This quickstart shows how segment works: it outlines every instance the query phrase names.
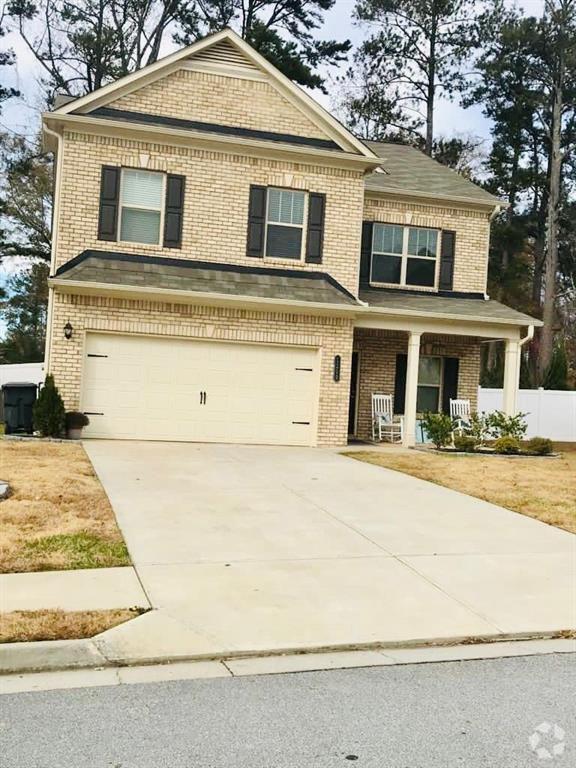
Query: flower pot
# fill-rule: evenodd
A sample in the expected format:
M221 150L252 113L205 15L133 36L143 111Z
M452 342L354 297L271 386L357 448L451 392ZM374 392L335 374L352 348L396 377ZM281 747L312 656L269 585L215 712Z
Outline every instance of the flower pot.
M77 440L81 439L82 435L82 428L71 428L67 430L67 438L73 440Z

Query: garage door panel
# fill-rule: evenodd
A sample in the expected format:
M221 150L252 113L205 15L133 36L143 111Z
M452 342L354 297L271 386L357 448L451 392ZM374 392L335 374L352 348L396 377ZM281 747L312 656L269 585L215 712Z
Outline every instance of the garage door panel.
M95 333L87 335L82 402L83 410L95 413L85 431L87 437L114 437L130 439L148 439L262 443L306 445L314 444L319 359L317 350L280 346L209 342ZM201 403L200 392L206 392L206 404Z

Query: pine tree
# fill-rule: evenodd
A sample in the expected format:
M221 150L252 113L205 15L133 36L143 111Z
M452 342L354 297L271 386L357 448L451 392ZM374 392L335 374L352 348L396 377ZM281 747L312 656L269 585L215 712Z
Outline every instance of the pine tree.
M48 374L38 396L38 398L34 406L33 417L34 429L38 431L42 437L60 437L64 434L65 424L65 408L62 399L56 386L52 375Z

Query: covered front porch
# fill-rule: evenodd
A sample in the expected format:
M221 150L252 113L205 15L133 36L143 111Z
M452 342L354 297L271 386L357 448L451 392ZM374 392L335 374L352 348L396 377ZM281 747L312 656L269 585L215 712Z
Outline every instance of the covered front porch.
M419 416L427 411L450 413L450 399L465 399L470 401L472 411L476 410L480 370L481 344L491 340L504 340L506 348L503 409L508 414L516 414L520 366L521 345L532 335L532 328L508 322L494 323L466 317L451 318L395 316L375 311L358 318L355 324L350 397L349 436L361 440L372 440L372 393L392 395L395 416L402 415L404 419L403 445L409 448L421 440L418 425ZM476 302L481 309L484 302Z

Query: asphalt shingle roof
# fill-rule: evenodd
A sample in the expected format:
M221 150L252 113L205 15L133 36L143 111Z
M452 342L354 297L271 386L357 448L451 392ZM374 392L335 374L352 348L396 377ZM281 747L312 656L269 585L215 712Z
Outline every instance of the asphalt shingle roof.
M87 250L60 268L56 274L57 279L145 288L152 288L298 301L337 305L353 306L358 304L357 300L336 281L326 273L285 269L273 269L179 259L145 256L93 250Z
M412 193L426 196L481 203L491 205L504 204L501 200L446 166L439 163L413 147L399 144L365 141L364 143L376 154L382 158L382 167L386 173L374 172L366 178L365 187L367 191L381 192Z
M525 326L530 325L541 325L540 321L500 303L494 300L452 297L424 294L419 295L402 293L393 290L373 289L360 290L360 299L372 307L385 310L391 314L430 315L436 315L440 318L459 318L465 321L473 321L501 323Z

